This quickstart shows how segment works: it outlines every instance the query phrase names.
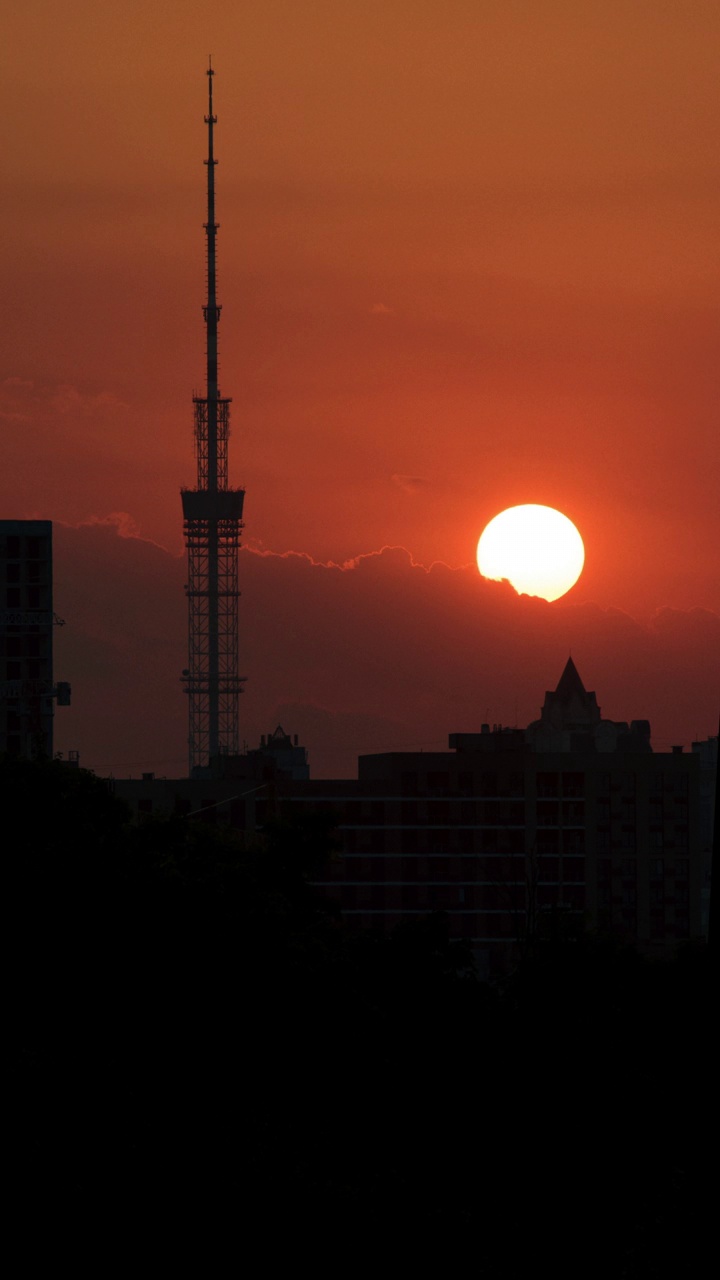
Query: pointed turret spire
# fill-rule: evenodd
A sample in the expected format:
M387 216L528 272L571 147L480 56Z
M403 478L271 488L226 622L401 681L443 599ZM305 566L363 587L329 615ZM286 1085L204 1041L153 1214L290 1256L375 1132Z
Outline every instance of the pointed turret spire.
M564 700L568 700L574 696L586 697L586 692L582 680L571 657L569 657L555 692L557 696Z
M545 700L541 713L542 722L559 726L577 728L598 724L600 720L600 709L598 705L595 692L586 690L572 659L569 657L555 691L546 691Z

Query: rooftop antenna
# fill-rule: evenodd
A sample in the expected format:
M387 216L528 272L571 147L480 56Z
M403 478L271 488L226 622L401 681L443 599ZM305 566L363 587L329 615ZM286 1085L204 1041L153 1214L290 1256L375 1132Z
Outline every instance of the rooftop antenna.
M189 767L191 775L217 768L220 756L238 754L239 697L245 678L238 675L238 560L245 490L228 488L229 398L221 396L218 381L218 330L221 308L217 301L216 243L219 227L215 215L215 176L213 86L214 71L210 56L208 66L208 114L204 117L208 132L207 179L206 264L207 293L203 311L206 335L206 378L205 395L193 395L195 452L197 468L196 488L182 490L185 541L188 555L188 665L182 677L189 700Z

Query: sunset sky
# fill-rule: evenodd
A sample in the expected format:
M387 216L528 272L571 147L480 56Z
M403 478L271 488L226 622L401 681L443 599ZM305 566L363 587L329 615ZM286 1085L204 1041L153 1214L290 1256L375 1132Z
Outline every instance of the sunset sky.
M720 648L719 390L720 299L720 7L715 0L224 0L119 0L111 7L84 0L10 0L1 41L4 154L0 517L56 521L56 607L68 623L57 637L57 676L73 680L73 708L57 715L58 748L79 747L83 762L100 770L183 772L187 713L179 681L187 641L179 486L194 483L191 394L203 384L205 68L210 51L216 68L221 389L232 398L231 483L247 486L245 551L241 556L241 666L248 679L241 731L251 745L279 719L311 745L314 773L351 769L357 750L433 745L486 719L526 724L557 680L569 652L609 718L649 717L657 748L717 731ZM586 569L569 596L550 606L481 581L474 566L476 539L491 516L517 502L553 505L573 519L585 541Z

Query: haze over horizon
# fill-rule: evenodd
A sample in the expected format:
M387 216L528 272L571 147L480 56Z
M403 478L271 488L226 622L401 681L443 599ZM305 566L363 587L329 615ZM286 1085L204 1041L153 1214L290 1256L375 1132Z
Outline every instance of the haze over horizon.
M720 681L720 543L717 514L718 205L718 6L708 3L519 3L401 0L347 7L325 0L247 5L125 1L112 11L81 1L28 0L5 18L3 116L12 123L3 175L4 353L0 406L6 464L0 479L2 517L54 519L56 528L57 676L73 680L73 707L56 718L57 743L100 771L183 770L187 709L178 678L187 661L180 487L193 481L191 392L202 383L205 51L216 66L221 381L232 398L231 483L247 486L245 550L241 553L241 731L251 746L280 719L310 747L313 769L351 770L356 751L444 743L446 734L487 719L522 724L537 716L544 690L556 684L569 650L609 718L650 718L656 747L716 733ZM572 593L550 607L481 581L473 564L478 536L491 516L516 503L546 503L569 515L585 539L586 568Z

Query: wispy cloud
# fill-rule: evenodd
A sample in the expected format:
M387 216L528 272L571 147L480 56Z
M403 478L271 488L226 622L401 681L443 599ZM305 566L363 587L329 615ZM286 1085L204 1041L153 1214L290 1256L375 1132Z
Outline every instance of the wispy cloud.
M537 717L544 691L558 679L570 649L587 686L596 689L606 715L651 719L656 747L712 732L720 668L720 619L706 611L663 610L649 625L592 604L552 603L517 595L508 584L485 582L472 565L462 569L437 564L424 571L402 547L387 547L341 566L320 565L305 554L244 550L241 557L243 671L250 677L243 701L243 733L252 744L278 719L310 748L314 776L346 776L354 771L357 751L392 750L446 742L449 730L475 728L481 719L523 724ZM58 638L58 668L76 688L76 702L58 727L60 749L78 745L87 764L114 771L127 762L148 761L139 768L166 769L162 762L181 754L187 725L177 675L186 663L185 560L137 537L130 513L113 511L73 528L56 524L56 599L69 624ZM681 682L671 678L679 669L687 674Z
M10 390L23 390L32 389L34 385L33 381L14 376L10 376L5 378L2 384L3 387Z
M129 406L117 397L113 392L105 391L97 393L83 393L71 384L59 384L50 397L50 406L60 413L79 412L84 414L113 409L125 409Z
M397 487L408 493L414 494L425 488L426 482L423 478L401 473L393 473L390 478L392 483Z

